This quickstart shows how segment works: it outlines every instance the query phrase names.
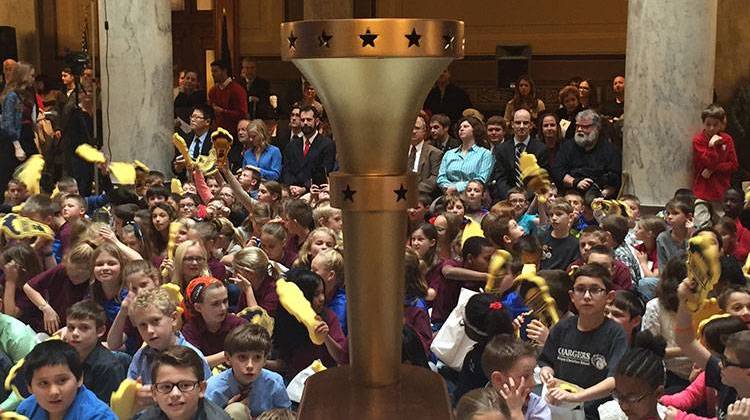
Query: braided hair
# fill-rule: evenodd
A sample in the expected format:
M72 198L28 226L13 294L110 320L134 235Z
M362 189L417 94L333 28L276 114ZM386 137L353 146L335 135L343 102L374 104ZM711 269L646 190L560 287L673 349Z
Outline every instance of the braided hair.
M647 383L654 389L664 385L666 380L666 371L664 363L664 359L666 352L666 342L664 338L660 336L655 336L649 331L641 331L634 338L633 344L620 361L617 367L615 374L639 379Z

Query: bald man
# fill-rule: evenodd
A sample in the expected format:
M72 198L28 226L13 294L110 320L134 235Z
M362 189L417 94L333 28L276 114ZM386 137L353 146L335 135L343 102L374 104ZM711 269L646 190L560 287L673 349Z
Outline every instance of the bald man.
M10 80L11 74L17 63L15 60L9 58L3 61L3 87Z

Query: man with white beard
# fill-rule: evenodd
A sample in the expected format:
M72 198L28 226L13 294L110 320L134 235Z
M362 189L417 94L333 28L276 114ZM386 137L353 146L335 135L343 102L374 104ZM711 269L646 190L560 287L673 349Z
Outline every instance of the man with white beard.
M599 189L605 198L615 197L621 185L621 155L615 146L607 138L600 138L601 128L601 117L595 111L588 109L577 114L576 119L577 128L573 141L563 142L561 146L552 169L552 174L557 185L562 189L575 189L584 194L591 189L595 192Z

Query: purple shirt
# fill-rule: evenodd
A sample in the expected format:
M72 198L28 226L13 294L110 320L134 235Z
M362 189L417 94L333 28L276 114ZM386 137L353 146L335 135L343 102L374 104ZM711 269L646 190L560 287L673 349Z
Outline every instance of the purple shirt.
M228 333L237 327L247 323L248 321L235 315L230 313L226 317L224 321L217 332L210 332L207 327L201 316L197 315L192 315L183 326L181 331L186 340L202 351L206 355L212 355L224 351L224 341Z
M41 273L29 280L27 284L41 294L62 320L64 320L67 309L75 303L82 300L87 296L89 290L88 281L77 285L71 281L66 272L64 264L60 264L52 268ZM43 331L43 315L33 304L28 298L16 303L22 310L25 318L29 319L29 324L37 331Z

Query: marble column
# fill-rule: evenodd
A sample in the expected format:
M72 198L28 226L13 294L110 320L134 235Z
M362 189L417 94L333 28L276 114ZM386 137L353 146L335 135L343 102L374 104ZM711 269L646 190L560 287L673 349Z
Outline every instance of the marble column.
M102 99L104 152L110 155L113 161L130 161L137 159L154 169L170 174L170 161L174 154L170 138L173 130L172 58L171 8L169 0L147 0L113 1L99 0L99 52Z
M692 187L692 156L691 139L701 128L700 112L712 102L717 24L717 0L629 0L627 28L625 116L624 135L623 169L631 177L625 191L635 193L645 206L662 206L670 199L677 188Z

